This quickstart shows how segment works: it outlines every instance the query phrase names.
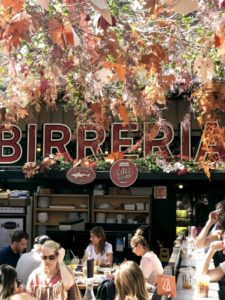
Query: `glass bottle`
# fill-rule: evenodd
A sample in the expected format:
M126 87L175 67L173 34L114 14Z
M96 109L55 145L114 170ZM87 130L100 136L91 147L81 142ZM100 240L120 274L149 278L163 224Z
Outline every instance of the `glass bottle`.
M86 287L85 292L83 299L84 300L96 300L96 299L93 288L93 281L88 281L87 279L86 283Z
M68 265L68 263L69 265L71 261L70 252L69 254L69 249L67 249L65 255L64 259L64 263Z

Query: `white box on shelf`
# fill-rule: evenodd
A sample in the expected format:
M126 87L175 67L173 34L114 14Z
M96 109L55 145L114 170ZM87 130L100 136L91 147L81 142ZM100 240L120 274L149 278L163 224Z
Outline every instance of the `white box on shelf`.
M93 190L93 195L104 195L105 193L105 191L103 190Z
M145 204L143 203L136 203L136 209L142 211L140 210L145 210Z
M135 210L135 204L124 204L124 209L127 210Z
M59 230L62 231L72 230L77 231L81 231L85 230L85 223L84 219L82 219L75 221L71 221L59 222Z

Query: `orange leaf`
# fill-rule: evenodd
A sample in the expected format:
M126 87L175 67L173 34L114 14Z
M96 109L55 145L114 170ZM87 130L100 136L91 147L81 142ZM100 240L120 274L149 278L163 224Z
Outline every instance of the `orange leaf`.
M152 140L158 135L160 127L156 122L151 128L150 131L151 132L147 135L149 140L151 141Z
M111 162L112 163L117 160L123 159L124 157L124 153L122 152L111 152L105 159L105 161Z
M124 125L128 123L129 123L129 118L127 110L123 104L121 104L118 109L120 117L122 120L124 124Z
M217 34L214 34L214 42L215 48L219 48L221 45L221 41L218 35L217 37Z
M99 103L92 103L90 106L91 109L94 115L95 120L97 124L100 124L101 122L101 104Z
M48 26L49 35L53 42L65 50L66 46L65 40L63 34L63 26L58 20L54 19L50 20L49 19Z
M118 64L114 64L114 69L118 76L119 80L123 81L125 80L126 70L125 65Z
M142 146L143 142L143 138L140 139L133 145L128 148L125 152L128 153L133 153L131 152L135 151Z
M24 0L3 0L1 1L1 5L2 5L4 9L9 9L9 8L14 12L12 13L16 13L22 10L24 6Z
M32 23L31 16L25 12L24 12L16 14L11 20L10 23L6 26L5 31L3 35L4 39L6 39L9 43L9 47L10 49L12 45L15 47L19 44L21 39L28 41L29 39L27 32L31 27Z
M63 25L63 31L64 39L69 46L73 47L79 45L81 42L78 36L74 30L72 24L68 21L66 21Z
M64 31L64 38L67 42L69 45L73 47L75 43L74 42L73 28L71 23L70 22L66 22L66 24L65 22L63 27Z
M125 65L115 63L107 62L107 61L103 63L103 67L106 68L113 69L116 73L119 79L119 80L124 81L125 79L126 72L126 68Z
M82 158L84 159L81 159L81 161L80 165L83 167L91 168L95 168L96 166L96 161L86 158Z
M68 21L67 21L63 24L58 21L59 20L54 19L49 21L48 26L49 31L49 35L53 42L59 46L64 49L68 46L74 47L80 44L80 40L78 36L74 30L72 24Z
M28 111L25 109L21 108L17 110L17 114L18 118L23 119L29 115Z

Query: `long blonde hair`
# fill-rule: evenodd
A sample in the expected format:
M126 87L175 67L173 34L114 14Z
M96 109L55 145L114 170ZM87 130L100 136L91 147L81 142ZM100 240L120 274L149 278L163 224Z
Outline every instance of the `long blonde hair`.
M123 300L127 299L140 300L149 300L149 297L147 292L145 279L141 269L140 268L136 262L132 261L124 261L120 266L116 273L115 279L116 291L116 300Z

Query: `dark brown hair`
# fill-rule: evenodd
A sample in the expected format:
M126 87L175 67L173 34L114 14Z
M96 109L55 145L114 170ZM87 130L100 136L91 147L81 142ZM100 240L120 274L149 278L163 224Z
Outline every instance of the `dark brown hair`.
M13 295L15 292L15 283L17 278L17 274L15 269L11 266L6 264L2 264L1 266L0 264L0 299L4 299L9 297Z
M90 234L92 234L99 238L100 238L99 245L98 244L98 249L102 255L103 253L104 255L105 249L106 236L104 230L101 226L97 226L93 228L92 228L90 232Z

